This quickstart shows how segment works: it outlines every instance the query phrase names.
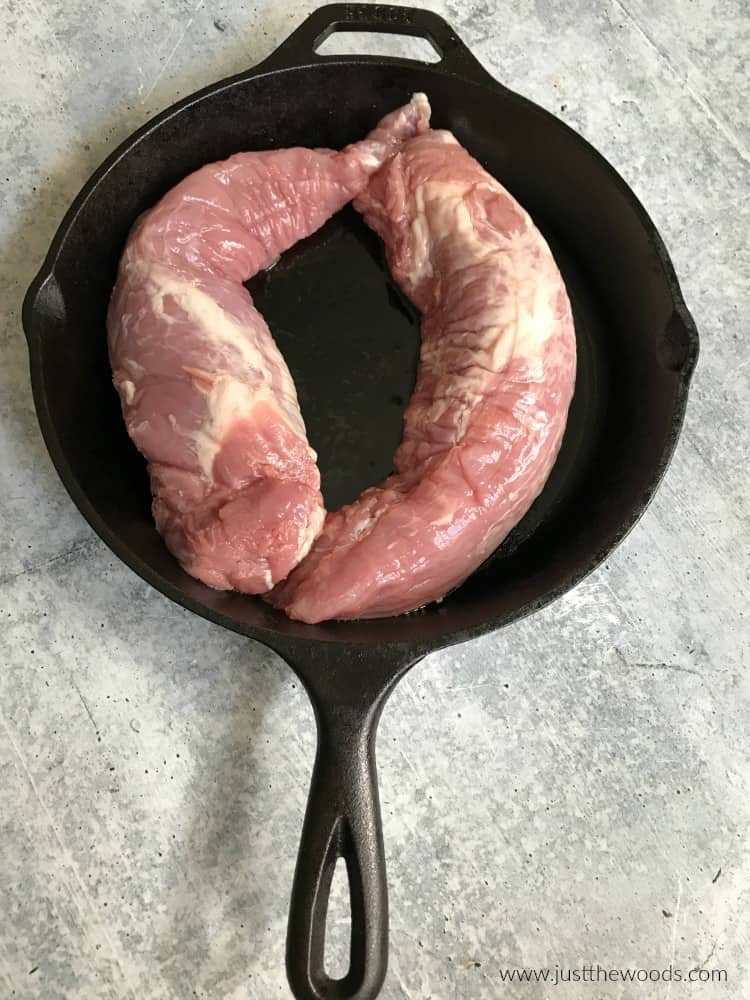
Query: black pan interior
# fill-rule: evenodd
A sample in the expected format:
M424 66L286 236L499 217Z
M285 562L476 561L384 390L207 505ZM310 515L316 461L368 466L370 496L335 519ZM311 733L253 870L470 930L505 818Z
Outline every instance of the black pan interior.
M675 287L657 235L624 184L598 155L560 122L511 93L462 80L428 67L347 62L321 64L232 81L203 95L144 132L127 152L105 165L72 218L53 263L54 276L32 304L32 365L37 403L50 450L67 485L86 516L120 556L162 590L198 612L249 634L275 633L349 641L433 641L495 627L541 605L596 565L638 517L668 460L684 406L690 340L674 327ZM574 308L579 354L577 388L560 457L540 499L496 554L462 587L438 605L399 619L308 627L291 623L256 598L213 592L185 575L164 548L151 520L144 463L127 438L110 378L104 331L105 312L123 243L134 218L189 171L239 150L299 145L339 147L364 135L382 113L404 102L414 90L426 90L433 107L433 125L452 129L469 150L525 205L549 240L565 278ZM313 446L319 453L326 499L332 508L354 498L363 487L387 476L400 432L401 415L413 384L418 346L418 318L388 275L379 243L350 207L249 285L291 366Z

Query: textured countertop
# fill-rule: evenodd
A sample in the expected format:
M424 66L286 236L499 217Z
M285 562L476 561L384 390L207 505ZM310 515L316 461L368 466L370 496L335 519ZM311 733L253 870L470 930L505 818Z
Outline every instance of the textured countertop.
M580 130L630 182L663 234L703 340L684 433L665 482L644 519L604 567L543 613L498 634L427 658L398 688L384 714L378 744L391 899L391 958L385 1000L718 997L750 996L748 821L750 817L748 649L748 388L750 93L750 15L741 0L562 2L471 1L427 4L448 18L492 73ZM33 411L20 318L21 298L68 203L95 166L130 131L182 95L255 63L285 37L314 4L121 0L106 4L3 1L0 298L0 998L285 998L284 935L289 891L314 746L312 711L288 669L271 653L175 607L118 563L77 514L47 458ZM561 965L726 970L729 984L501 984L501 969Z

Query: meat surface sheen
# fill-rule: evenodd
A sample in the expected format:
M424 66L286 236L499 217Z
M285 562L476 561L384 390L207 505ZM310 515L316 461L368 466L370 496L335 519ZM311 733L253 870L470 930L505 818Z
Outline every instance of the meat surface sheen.
M262 594L287 575L308 551L324 522L324 510L315 452L310 447L289 370L243 283L273 262L284 251L319 228L328 218L364 189L372 174L408 139L428 127L429 106L423 95L416 95L409 104L387 116L367 138L339 152L299 148L242 153L204 167L183 180L136 222L127 242L108 314L109 353L128 433L148 461L156 524L170 550L189 573L215 588Z
M403 440L395 456L395 474L328 518L308 556L271 597L292 618L311 623L329 619L371 618L405 613L440 598L463 581L495 549L527 511L547 480L561 443L575 382L576 352L573 320L566 289L548 246L523 207L445 131L427 131L411 141L379 171L354 204L385 244L391 270L400 287L422 313L420 362L415 390L405 414Z

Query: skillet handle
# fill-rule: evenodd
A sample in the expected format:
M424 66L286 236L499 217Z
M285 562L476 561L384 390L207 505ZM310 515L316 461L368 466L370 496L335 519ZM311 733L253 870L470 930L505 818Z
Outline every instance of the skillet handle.
M275 647L300 677L312 701L317 723L318 744L292 890L287 937L286 967L289 982L296 1000L375 1000L386 976L388 960L388 896L375 755L376 731L383 707L399 678L425 654L414 649L394 653L382 647L356 647L319 643L295 649ZM344 861L348 875L351 923L349 969L341 979L332 979L326 971L324 954L328 903L334 870L339 859Z
M386 974L388 955L388 904L385 863L374 748L377 720L370 716L364 723L346 708L318 717L318 746L292 891L287 941L287 975L296 1000L320 1000L333 997L342 1000L371 1000L378 995ZM328 903L333 873L339 858L345 862L349 885L351 925L349 972L340 980L332 980L325 971L324 954Z
M429 41L440 57L439 62L430 64L449 73L498 86L497 81L487 72L452 28L441 16L429 10L386 4L333 3L317 9L284 41L266 61L276 68L289 68L293 66L308 65L312 62L341 61L342 56L320 56L315 50L335 31L375 32L420 37Z

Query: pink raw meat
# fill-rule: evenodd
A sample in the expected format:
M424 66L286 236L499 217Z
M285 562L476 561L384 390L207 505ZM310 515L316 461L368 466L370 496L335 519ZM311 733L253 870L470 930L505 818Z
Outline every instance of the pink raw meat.
M350 505L328 516L322 533L303 562L271 597L293 619L312 623L329 619L371 618L405 613L438 599L466 579L518 523L542 489L558 453L573 392L576 367L574 326L566 289L547 244L522 207L446 131L428 131L407 143L377 174L354 204L385 243L391 270L402 289L422 312L422 345L417 384L405 415L403 442L395 455L395 474Z
M308 551L323 524L324 512L315 452L310 448L290 373L264 321L242 284L298 241L312 233L365 187L371 175L409 138L428 127L429 106L423 95L416 95L409 104L387 116L366 139L339 152L298 148L239 154L200 169L181 182L135 224L126 245L108 315L110 360L129 435L149 462L155 521L169 548L189 573L215 588L261 593L283 580Z

